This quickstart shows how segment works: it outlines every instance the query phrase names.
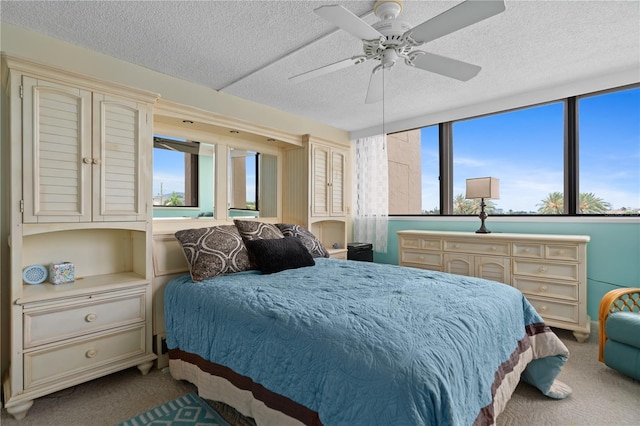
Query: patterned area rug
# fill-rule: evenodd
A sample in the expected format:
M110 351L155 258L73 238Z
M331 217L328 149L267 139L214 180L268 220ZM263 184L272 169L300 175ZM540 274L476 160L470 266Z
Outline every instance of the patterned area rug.
M175 400L168 402L121 423L118 426L194 426L216 426L230 426L217 412L195 393L190 393Z

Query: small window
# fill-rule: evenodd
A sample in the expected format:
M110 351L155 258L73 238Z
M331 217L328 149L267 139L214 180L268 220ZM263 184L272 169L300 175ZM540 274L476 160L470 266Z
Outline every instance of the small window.
M254 151L234 148L231 148L229 158L229 208L234 216L256 216L259 210L259 200L258 193L259 189L258 170L260 154Z
M199 207L198 192L199 159L200 143L198 142L164 136L154 136L153 183L153 205L157 207Z

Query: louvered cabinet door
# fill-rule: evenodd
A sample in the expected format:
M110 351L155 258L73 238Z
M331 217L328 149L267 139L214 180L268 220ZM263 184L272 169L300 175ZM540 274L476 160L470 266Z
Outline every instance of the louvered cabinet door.
M330 216L330 178L331 174L330 165L331 158L329 148L322 146L314 145L312 149L312 216Z
M23 81L23 200L24 204L23 219L24 223L55 222L83 222L91 220L91 92L69 86L54 83L24 76Z
M93 93L93 100L93 164L93 221L137 221L146 219L144 194L145 181L143 172L148 158L144 149L144 138L147 132L147 105L108 95Z
M341 216L345 215L345 193L344 189L345 181L345 160L346 156L343 152L336 150L332 150L331 155L331 181L329 186L331 191L331 216Z

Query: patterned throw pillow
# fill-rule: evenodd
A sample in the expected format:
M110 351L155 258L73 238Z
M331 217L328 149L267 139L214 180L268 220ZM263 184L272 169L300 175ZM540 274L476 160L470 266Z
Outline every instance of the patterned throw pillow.
M211 227L176 231L175 236L182 246L184 253L189 265L192 280L197 282L223 274L243 271L252 269L247 250L237 228L233 225L222 225Z
M276 225L280 230L284 236L293 236L299 238L313 257L323 257L327 258L331 256L320 241L311 232L301 225L289 224L283 224L281 223Z
M282 238L270 239L257 239L244 241L252 258L255 262L259 270L264 274L269 274L282 271L288 269L295 269L303 267L315 265L315 261L300 239L290 236L286 236Z
M236 219L234 222L240 234L244 240L267 239L283 238L284 236L280 230L275 225L257 221L242 220Z

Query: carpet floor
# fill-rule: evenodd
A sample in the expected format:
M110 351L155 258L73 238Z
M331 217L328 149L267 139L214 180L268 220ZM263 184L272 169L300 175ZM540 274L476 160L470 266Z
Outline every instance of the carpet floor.
M570 358L560 374L560 379L573 388L573 395L564 400L554 400L543 396L535 389L525 384L520 384L503 412L497 419L497 426L520 425L532 426L543 425L586 425L593 426L616 425L640 425L640 383L605 366L597 361L597 328L585 343L578 343L569 331L555 330L570 350ZM141 376L137 369L132 368L37 399L25 418L17 422L4 409L0 415L0 425L5 426L86 426L115 425L166 402L196 391L194 386L186 382L174 380L170 375L159 370L153 370L146 376ZM228 423L235 426L248 426L253 423L228 407L208 401Z

